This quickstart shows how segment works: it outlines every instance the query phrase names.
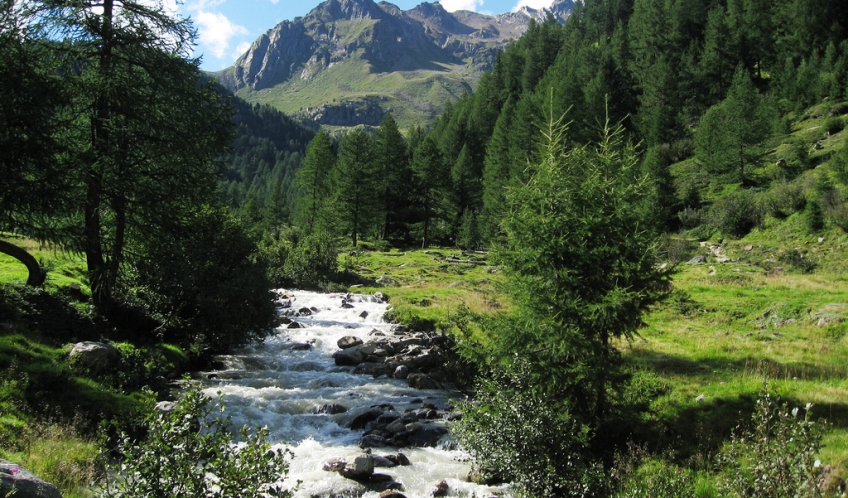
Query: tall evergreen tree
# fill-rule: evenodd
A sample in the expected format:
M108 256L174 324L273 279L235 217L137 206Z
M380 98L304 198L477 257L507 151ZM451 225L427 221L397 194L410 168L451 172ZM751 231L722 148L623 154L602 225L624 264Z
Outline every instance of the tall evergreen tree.
M740 65L735 74L726 99L722 102L710 108L704 116L696 137L696 156L709 171L720 173L734 173L739 182L746 183L745 166L752 163L757 157L754 147L768 136L770 129L765 107L746 70Z
M417 204L420 211L420 218L422 222L422 247L428 247L430 243L431 225L434 219L443 208L446 187L448 175L440 149L432 137L426 136L415 151L411 165L416 184L417 198Z
M295 178L295 185L300 191L297 206L297 222L306 229L310 233L319 219L319 214L331 193L330 174L337 161L336 154L329 136L324 132L319 132L309 144L303 165L298 171Z
M361 129L357 128L346 133L340 142L338 163L333 171L333 207L342 231L350 235L353 247L356 247L361 234L371 229L374 225L376 204L374 195L377 177L374 162L374 140Z
M387 114L381 126L377 131L374 147L374 159L378 176L378 194L382 201L380 206L382 217L380 232L381 239L386 240L394 233L402 236L402 227L401 222L408 198L411 194L410 187L411 174L406 144L391 114Z

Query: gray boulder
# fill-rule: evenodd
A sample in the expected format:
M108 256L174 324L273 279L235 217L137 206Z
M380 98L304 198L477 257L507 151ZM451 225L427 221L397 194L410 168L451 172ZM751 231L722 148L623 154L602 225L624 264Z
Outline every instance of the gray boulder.
M381 285L382 286L397 286L398 282L384 275L383 275L376 280L377 284Z
M346 465L339 473L346 478L358 481L363 481L368 479L373 475L375 466L373 458L369 455L363 455L355 458L354 462Z
M92 341L86 341L75 344L70 352L69 357L71 365L77 367L88 370L93 373L99 373L107 370L117 363L120 357L120 352L113 346L104 343Z
M353 336L345 336L337 341L337 346L341 349L346 349L363 344L363 342L360 338Z
M63 498L58 489L52 484L44 481L26 469L8 461L0 459L0 495L5 496L13 496L16 498Z
M438 383L426 374L420 373L414 373L407 376L408 385L413 388L418 389L439 389L440 387Z

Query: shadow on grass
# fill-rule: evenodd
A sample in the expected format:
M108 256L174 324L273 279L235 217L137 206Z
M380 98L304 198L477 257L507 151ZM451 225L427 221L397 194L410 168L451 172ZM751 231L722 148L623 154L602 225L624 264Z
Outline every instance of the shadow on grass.
M715 372L756 372L765 377L778 380L803 380L816 381L841 380L848 377L848 363L836 365L824 365L805 362L787 363L778 362L768 358L750 356L731 360L725 359L708 359L694 360L682 357L657 353L652 351L635 350L627 355L632 360L648 367L652 370L659 373L669 373L696 377Z
M702 460L711 458L731 437L733 433L748 425L755 410L759 389L740 390L706 398L698 402L678 398L665 399L651 405L647 411L634 405L610 430L612 438L633 440L647 447L656 449L673 447L681 464L693 458ZM630 359L658 378L663 378L663 373L696 377L718 372L751 372L770 379L797 378L808 380L841 380L845 378L845 367L805 364L787 364L755 358L696 361L684 358L647 352L639 352ZM848 399L846 402L815 403L812 408L813 419L826 421L835 428L848 428ZM786 403L788 410L807 404L795 397L781 397L780 404ZM663 391L644 395L655 400L672 389Z

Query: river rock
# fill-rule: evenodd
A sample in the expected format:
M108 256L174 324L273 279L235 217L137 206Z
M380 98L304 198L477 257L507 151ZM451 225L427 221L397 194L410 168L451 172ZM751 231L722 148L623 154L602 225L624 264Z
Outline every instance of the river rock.
M360 439L359 444L360 448L380 448L385 447L389 445L389 441L385 438L381 436L373 434L368 435L364 436Z
M356 457L353 463L346 464L344 468L339 472L343 477L361 482L369 479L374 473L374 469L375 467L373 457L370 455L363 455Z
M365 362L358 364L352 373L359 375L371 375L377 377L384 373L381 364L376 362L368 361L367 360L376 359L380 359L375 357L369 356Z
M295 343L290 346L290 350L295 351L307 351L312 349L312 345L311 345L307 343Z
M98 373L106 371L116 364L120 357L120 352L113 346L101 342L89 341L76 343L70 351L69 358L71 365L85 369L93 373Z
M440 480L436 485L434 490L432 492L432 496L437 497L443 497L448 495L449 487L448 483L444 480Z
M375 467L380 467L389 468L397 466L397 461L385 456L373 456Z
M409 386L416 389L439 389L440 387L437 382L430 377L426 374L420 373L412 373L408 375L407 380Z
M362 311L358 316L363 319L367 318L369 314L368 313L367 311Z
M389 301L389 297L383 293L381 292L376 292L375 291L374 296L378 302L384 303Z
M410 444L417 447L436 447L439 441L448 431L446 427L442 425L429 424L421 425L417 430L416 429L409 439Z
M403 494L395 490L386 490L379 495L379 498L405 498L407 497Z
M333 404L326 404L318 406L313 407L312 413L319 414L327 414L332 415L342 413L344 413L348 411L347 407L339 404L331 403Z
M292 322L288 324L286 328L289 329L299 329L303 327L299 324L300 323L294 322L292 321Z
M427 352L415 357L413 360L413 365L416 369L423 370L434 367L440 364L441 361L439 355L433 352Z
M350 429L355 430L360 430L365 428L367 424L377 419L381 415L383 414L383 410L379 408L370 408L370 409L354 417L350 424Z
M341 349L346 349L357 346L363 344L362 339L354 336L344 336L337 341L337 346Z
M696 265L705 263L707 259L706 256L702 255L697 255L691 259L685 264L690 265Z
M394 371L393 373L393 377L397 379L405 379L408 377L409 373L409 369L407 366L403 365L399 365Z
M312 312L311 308L303 307L298 310L298 314L301 316L311 316L313 312Z
M5 496L13 496L16 498L63 498L58 489L52 484L44 481L26 469L18 465L8 461L0 459L0 495Z

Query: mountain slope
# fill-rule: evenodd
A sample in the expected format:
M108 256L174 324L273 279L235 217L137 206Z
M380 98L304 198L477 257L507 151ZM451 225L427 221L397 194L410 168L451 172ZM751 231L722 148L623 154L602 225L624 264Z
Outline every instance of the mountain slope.
M519 12L490 16L464 11L449 13L438 3L424 3L406 12L387 2L376 3L372 0L327 0L305 16L282 22L258 38L234 64L216 75L224 86L249 102L269 104L287 113L310 119L320 124L341 126L378 125L387 112L392 112L402 127L430 121L441 111L445 102L455 100L475 87L482 72L492 68L497 53L526 30L531 18L542 22L549 14L559 21L567 17L573 6L572 0L558 0L550 10L523 9Z

